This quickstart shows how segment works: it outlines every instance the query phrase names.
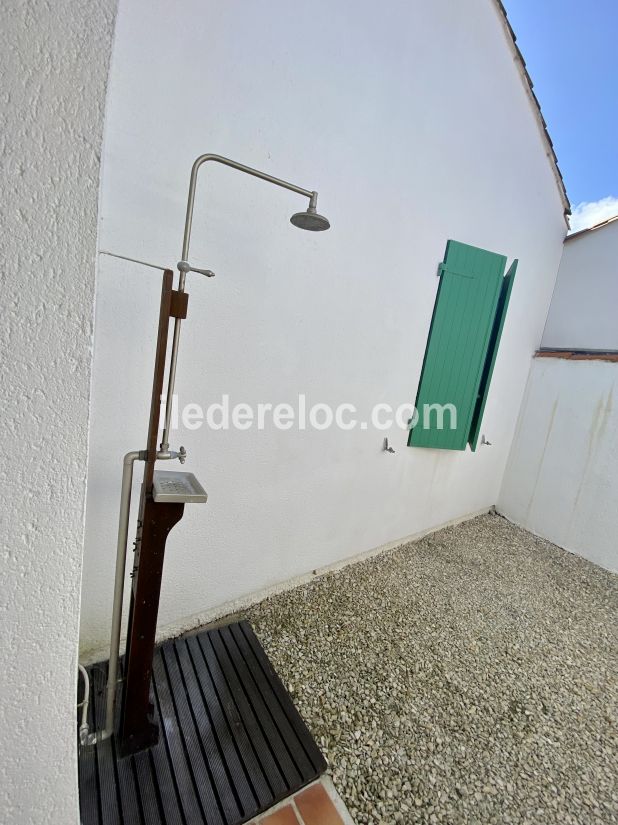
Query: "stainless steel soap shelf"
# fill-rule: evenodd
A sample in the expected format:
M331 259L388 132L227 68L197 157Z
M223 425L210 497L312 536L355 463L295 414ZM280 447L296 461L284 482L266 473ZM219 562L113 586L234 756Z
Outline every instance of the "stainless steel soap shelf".
M205 503L207 499L207 494L195 476L191 472L171 471L154 471L153 496L155 502L167 503Z

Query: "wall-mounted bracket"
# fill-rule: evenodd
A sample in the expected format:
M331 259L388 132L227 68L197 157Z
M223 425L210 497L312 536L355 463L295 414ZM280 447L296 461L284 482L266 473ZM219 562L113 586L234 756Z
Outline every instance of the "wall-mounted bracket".
M187 318L188 302L188 293L177 290L172 290L171 294L170 307L169 313L171 317L183 319Z

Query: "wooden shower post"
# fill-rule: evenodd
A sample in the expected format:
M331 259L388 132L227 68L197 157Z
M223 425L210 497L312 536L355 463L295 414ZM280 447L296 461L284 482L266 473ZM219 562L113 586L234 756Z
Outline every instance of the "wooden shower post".
M119 736L122 755L132 753L155 744L158 739L158 727L152 720L153 708L150 698L150 691L156 629L166 540L171 529L183 517L184 503L155 502L153 496L153 481L157 450L161 398L163 390L169 324L170 318L185 318L187 313L188 294L173 290L173 271L165 270L163 275L158 330L147 445L147 459L145 463L135 548L125 661Z

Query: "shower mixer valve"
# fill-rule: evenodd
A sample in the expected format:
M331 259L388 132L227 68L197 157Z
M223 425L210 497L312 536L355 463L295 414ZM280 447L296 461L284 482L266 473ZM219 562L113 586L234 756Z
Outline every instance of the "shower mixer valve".
M178 451L171 451L161 444L156 456L157 460L173 460L177 458L181 464L185 463L187 455L186 449L182 445Z
M195 272L195 273L202 274L209 278L215 276L214 272L208 269L203 269L197 268L192 265L187 261L183 260L180 260L177 265L178 270L182 273Z

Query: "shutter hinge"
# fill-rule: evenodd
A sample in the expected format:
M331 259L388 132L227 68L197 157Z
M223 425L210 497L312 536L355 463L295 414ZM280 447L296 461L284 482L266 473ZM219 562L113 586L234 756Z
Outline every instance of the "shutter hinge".
M449 267L443 262L438 265L437 273L438 277L447 272L450 274L472 280L474 279L474 275L461 272L453 269Z

